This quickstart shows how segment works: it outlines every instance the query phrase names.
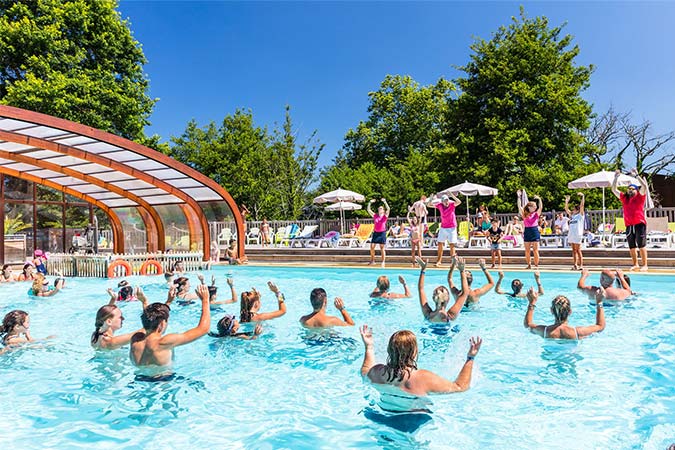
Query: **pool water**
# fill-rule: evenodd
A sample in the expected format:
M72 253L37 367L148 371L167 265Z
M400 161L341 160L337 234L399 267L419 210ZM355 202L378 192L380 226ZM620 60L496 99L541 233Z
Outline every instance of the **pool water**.
M287 315L264 324L263 336L252 341L206 337L176 350L174 368L178 376L174 381L155 383L135 381L135 370L129 362L128 348L98 354L89 345L97 308L107 302L106 288L116 286L116 280L69 279L65 290L50 299L26 296L27 285L0 285L0 314L19 308L30 312L33 337L56 336L47 342L0 356L0 384L3 414L0 423L0 448L183 448L266 449L419 448L494 449L545 448L666 448L675 438L675 277L633 275L633 290L641 294L626 306L606 308L606 331L578 343L546 341L526 331L522 325L527 302L489 293L475 310L463 312L450 329L431 326L422 319L416 292L417 271L246 267L214 268L221 297L228 292L224 276L231 271L238 293L254 286L263 293L263 311L276 310L276 300L265 284L273 279L287 298ZM471 390L463 393L433 397L432 414L403 419L383 417L376 407L377 393L359 377L364 349L356 326L318 335L301 328L297 318L311 311L309 293L313 287L325 287L331 300L328 313L339 315L331 301L340 296L357 324L369 324L374 330L377 362L385 362L387 341L394 330L409 329L417 334L420 351L418 365L454 380L466 356L469 336L480 335L485 342L476 360ZM595 308L575 289L578 274L541 274L546 293L541 297L534 315L536 323L551 323L550 300L559 293L569 296L573 304L572 325L594 324ZM394 291L402 291L395 278L404 274L414 293L411 299L373 300L367 297L380 273L390 277ZM200 308L196 305L173 306L168 332L181 332L198 324ZM151 301L165 300L163 277L137 277L128 280L143 286ZM126 320L120 334L140 328L140 302L121 304ZM446 272L428 270L426 286L429 297L434 286L445 282ZM212 312L212 330L224 313L238 313L239 303L225 306ZM516 275L529 286L534 284L530 273L506 273L506 285ZM474 285L483 284L484 276L476 269Z

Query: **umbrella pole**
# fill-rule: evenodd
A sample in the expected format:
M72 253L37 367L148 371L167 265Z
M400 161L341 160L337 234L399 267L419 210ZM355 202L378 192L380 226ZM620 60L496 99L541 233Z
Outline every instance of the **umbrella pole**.
M606 227L605 222L605 214L606 210L605 203L605 188L603 185L602 190L602 195L603 193L602 200L602 206L603 212L602 216L603 222L603 228L602 233L604 237Z
M468 195L465 194L465 197L467 209L467 221L470 222L469 213L469 204Z

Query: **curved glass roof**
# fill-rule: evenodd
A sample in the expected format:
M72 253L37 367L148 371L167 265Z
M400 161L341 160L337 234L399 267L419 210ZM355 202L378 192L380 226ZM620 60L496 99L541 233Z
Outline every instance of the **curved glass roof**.
M186 204L196 213L203 229L205 258L209 254L209 245L206 221L198 202L225 201L232 211L237 211L236 204L229 194L214 181L191 168L157 151L112 134L86 126L54 117L0 104L0 164L4 173L28 179L54 187L58 186L66 192L110 209L125 207L139 207L145 209L154 217L159 217L153 207L161 205ZM240 222L238 214L234 214L239 233Z

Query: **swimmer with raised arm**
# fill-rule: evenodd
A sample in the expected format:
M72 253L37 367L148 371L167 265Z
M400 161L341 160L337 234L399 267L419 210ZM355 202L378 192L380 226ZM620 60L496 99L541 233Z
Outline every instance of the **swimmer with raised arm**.
M605 292L602 288L597 291L595 295L596 305L596 324L588 326L572 327L567 323L568 319L572 312L571 304L568 298L562 295L555 297L552 302L550 310L555 319L555 323L551 325L538 325L533 322L533 316L538 298L538 293L531 287L527 294L529 305L524 320L524 327L529 329L533 333L546 338L578 340L588 336L594 333L603 331L605 327L605 320L603 304Z
M424 410L426 405L419 398L434 393L449 393L462 392L468 390L470 386L474 360L480 349L482 342L481 337L473 337L469 339L470 345L466 359L456 379L452 381L434 373L417 367L418 349L416 337L412 331L406 330L397 331L390 337L387 349L388 356L386 364L375 364L374 341L371 330L367 325L363 325L360 330L365 349L364 359L361 369L361 375L375 385L387 385L398 389L394 391L381 390L381 401L383 409L398 412Z
M142 313L141 318L144 330L133 335L131 339L130 358L135 366L153 366L164 368L170 366L173 356L173 348L193 342L208 333L210 324L210 314L208 288L204 285L199 285L196 291L201 301L202 307L200 319L197 326L183 333L173 333L164 335L167 328L170 314L170 307L164 303L154 303L147 306Z
M30 293L35 296L42 297L49 297L54 295L60 291L64 284L64 279L62 278L57 279L53 288L43 274L38 273L32 284L31 291Z
M91 344L93 348L103 350L114 350L128 344L136 333L143 332L142 328L133 332L115 336L115 332L122 328L124 319L121 309L115 305L108 304L99 308L96 315L95 326L95 330L92 334L91 339Z
M209 332L209 336L218 338L227 337L232 337L242 339L256 339L262 332L262 323L257 323L253 332L239 332L240 323L236 319L234 315L227 314L217 322L217 332Z
M313 312L300 318L301 325L307 328L322 328L336 326L353 326L354 322L347 311L343 301L340 297L336 297L334 301L334 305L342 315L342 319L335 316L326 315L327 301L327 295L325 290L321 288L314 288L310 294L310 302L313 308Z
M591 299L596 298L596 294L600 289L604 289L605 295L605 300L610 301L623 301L632 295L631 287L626 280L622 271L618 269L614 271L607 269L603 269L600 275L600 287L594 286L586 286L586 280L590 273L588 269L583 269L577 287ZM622 287L614 287L615 279L618 279Z
M457 297L454 304L446 311L450 298L450 294L448 290L445 286L439 286L434 289L432 297L436 308L432 310L428 303L426 294L424 290L425 270L427 266L427 262L418 257L417 261L421 268L418 283L418 291L420 304L424 318L432 322L442 323L455 320L459 315L468 297L469 289L466 273L464 269L465 266L463 258L457 257L457 265L461 275L462 289L462 294Z
M258 312L261 306L261 297L259 292L254 288L250 291L246 291L241 293L240 316L240 323L256 322L268 320L283 316L286 312L285 298L276 285L270 280L268 284L269 289L274 293L277 298L278 304L278 310L270 312L262 313Z
M511 282L511 286L512 292L508 293L504 292L501 288L501 284L503 280L504 276L503 270L498 272L499 277L497 283L495 287L495 293L505 295L516 298L526 298L527 294L523 290L523 282L519 279L515 279ZM538 270L535 270L533 273L537 287L538 296L544 294L544 290L540 278L540 274Z
M408 298L412 296L405 279L401 276L398 277L399 281L404 289L404 294L398 293L390 292L390 282L387 276L382 275L377 280L376 287L370 295L371 298L385 298L389 299Z
M479 301L480 297L488 293L495 285L492 276L486 268L485 261L484 259L479 259L479 265L487 279L487 283L481 287L476 289L471 289L471 285L473 280L473 275L469 270L465 270L467 282L469 287L469 291L465 306L468 306ZM455 300L464 293L463 291L458 289L454 284L452 278L453 273L456 263L456 258L453 258L450 269L448 273L448 283L452 294Z
M231 297L226 300L217 300L217 287L215 284L215 275L212 275L211 281L211 285L208 287L211 305L216 305L236 303L237 299L236 291L234 287L234 282L233 278L229 277L226 279L227 283L230 288ZM203 285L203 277L199 279L202 280Z

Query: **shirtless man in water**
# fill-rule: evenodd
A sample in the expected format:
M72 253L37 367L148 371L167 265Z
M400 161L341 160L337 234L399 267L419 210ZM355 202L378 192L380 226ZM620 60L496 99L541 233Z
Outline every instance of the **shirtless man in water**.
M300 323L307 328L321 328L335 326L353 326L354 322L345 307L342 299L338 297L335 298L334 305L339 310L342 315L342 319L335 316L326 315L327 299L327 295L325 290L321 288L314 288L310 295L310 301L313 308L313 312L300 318Z
M135 366L148 366L169 367L172 361L174 347L184 345L194 341L208 333L210 324L209 292L206 285L199 285L196 290L202 304L202 310L199 324L194 328L182 333L174 333L163 335L168 326L170 307L164 303L154 303L145 308L141 316L142 324L145 331L136 333L131 339L130 357Z
M494 280L486 268L484 259L480 259L479 262L480 267L487 279L488 283L479 288L470 290L467 297L465 307L478 302L482 296L489 292L494 286ZM452 280L452 276L456 263L456 258L453 258L450 269L448 273L448 283L450 287L450 290L455 300L464 293L455 286ZM465 270L466 274L467 282L470 288L473 280L472 272Z
M623 301L627 298L632 295L631 287L625 279L622 271L620 270L613 271L609 269L603 269L600 275L600 283L601 287L593 286L586 286L585 282L589 274L589 269L583 269L582 273L577 285L578 289L587 294L591 299L595 299L598 291L602 288L604 288L605 294L605 300L610 301ZM614 284L616 278L621 283L621 287L615 287Z

